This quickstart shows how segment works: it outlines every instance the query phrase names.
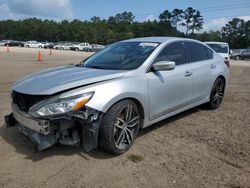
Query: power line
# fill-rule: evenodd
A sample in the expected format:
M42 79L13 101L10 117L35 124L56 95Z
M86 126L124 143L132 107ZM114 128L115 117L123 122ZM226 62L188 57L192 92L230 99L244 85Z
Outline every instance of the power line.
M225 19L232 18L243 17L247 15L243 15L237 14L239 15L233 15L222 17L212 17L204 19L206 21L207 21L220 18L227 18Z
M214 12L224 10L238 9L240 9L244 8L242 9L246 8L250 8L250 4L247 6L243 6L233 7L223 8L219 8L207 11L202 11L203 13L210 12Z
M220 6L216 6L204 8L198 8L196 9L203 13L210 12L214 12L224 10L237 9L241 9L250 8L250 3L243 3L239 4L233 4ZM152 13L148 13L138 14L134 16L138 19L143 18L148 15L151 15L156 16L156 13L158 17L159 12L155 13L157 12L150 12ZM144 15L145 15L145 16L141 16Z
M207 10L221 8L230 7L234 6L232 7L236 6L245 5L250 5L249 1L248 3L243 3L231 4L227 5L215 6L210 7L198 8L200 10Z

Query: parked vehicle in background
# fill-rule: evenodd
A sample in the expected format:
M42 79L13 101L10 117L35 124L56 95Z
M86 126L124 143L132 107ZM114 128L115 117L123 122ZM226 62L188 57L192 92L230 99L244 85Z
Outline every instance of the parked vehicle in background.
M222 42L204 42L220 55L224 58L229 59L230 51L228 43Z
M58 49L61 50L70 50L72 46L73 48L74 46L74 44L72 43L64 43L66 44L61 44Z
M70 50L81 51L90 51L91 49L91 47L89 43L78 43L80 44L76 44L70 48L72 49Z
M41 43L36 41L28 41L24 43L24 47L33 48L43 48L44 46L45 45Z
M54 49L58 50L59 49L61 45L64 45L61 43L57 43L53 46L53 50Z
M4 45L10 41L11 40L1 40L0 42L0 46L6 46Z
M47 49L53 49L55 45L55 44L51 42L47 42L44 44L44 48Z
M104 45L92 44L91 45L92 48L91 49L92 52L97 52L103 49L104 48L106 47Z
M24 47L24 42L22 41L9 40L8 42L3 45L6 46L13 46Z
M77 146L81 144L88 151L99 146L112 153L119 154L126 152L133 145L139 130L174 115L199 105L206 104L209 109L217 109L222 102L229 75L229 61L223 58L205 44L192 39L165 37L146 37L116 42L78 64L59 67L33 74L18 81L13 85L11 93L13 113L5 117L7 127L15 126L37 144L38 150L43 150L57 143L70 146Z
M233 53L230 58L233 59L237 60L241 60L250 59L250 49L247 49L243 50L239 50L238 53Z

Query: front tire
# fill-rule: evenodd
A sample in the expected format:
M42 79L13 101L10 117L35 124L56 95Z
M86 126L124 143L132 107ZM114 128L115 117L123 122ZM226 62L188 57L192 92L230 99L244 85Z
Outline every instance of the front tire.
M210 94L210 100L207 104L208 108L211 109L217 109L221 104L223 100L224 96L225 85L225 81L221 78L217 78L214 83Z
M134 101L128 100L124 100L119 102L114 105L107 111L102 120L100 130L100 134L99 145L104 149L109 152L113 154L121 154L127 151L131 147L135 140L137 136L141 123L141 118L140 113L138 107Z

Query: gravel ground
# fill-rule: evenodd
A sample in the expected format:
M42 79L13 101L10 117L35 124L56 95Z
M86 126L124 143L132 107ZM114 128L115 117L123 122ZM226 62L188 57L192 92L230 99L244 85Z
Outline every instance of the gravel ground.
M27 74L51 67L78 62L90 55L91 53L63 51L54 51L50 57L48 50L41 50L43 57L43 62L36 62L38 49L12 48L9 54L4 47L0 47L0 187L97 187L215 187L250 187L250 61L239 61L231 63L231 77L222 106L217 110L209 111L199 107L192 109L156 124L142 131L131 149L125 154L118 156L113 156L99 149L87 153L81 148L58 146L53 147L43 152L35 152L33 143L14 128L8 129L4 128L4 116L10 112L10 104L9 91L13 82Z

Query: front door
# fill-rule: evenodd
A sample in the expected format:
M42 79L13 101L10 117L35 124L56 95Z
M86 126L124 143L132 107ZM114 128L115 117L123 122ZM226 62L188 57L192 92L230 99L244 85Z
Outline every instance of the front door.
M183 42L176 42L168 45L163 49L154 61L154 63L161 61L174 61L176 64L175 69L172 70L156 71L151 70L147 75L149 87L149 115L151 121L182 108L190 104L192 93L192 72L190 64L187 63L184 46Z

